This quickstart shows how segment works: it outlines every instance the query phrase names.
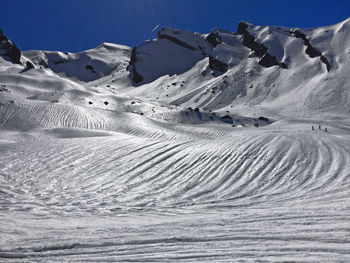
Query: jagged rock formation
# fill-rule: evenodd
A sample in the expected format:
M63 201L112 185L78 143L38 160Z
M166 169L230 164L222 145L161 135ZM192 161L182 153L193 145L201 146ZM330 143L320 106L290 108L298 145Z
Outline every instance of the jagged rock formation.
M206 41L214 47L215 47L222 42L222 41L218 33L219 32L212 32L206 37Z
M29 61L27 61L26 64L26 68L29 70L34 68L34 65Z
M5 58L5 59L17 64L21 64L21 60L20 62L21 57L21 53L14 43L13 43L4 35L2 30L0 28L0 55Z
M310 42L307 38L306 35L299 30L291 30L290 33L297 38L301 38L304 42L304 45L307 47L305 51L307 55L309 55L311 58L320 57L321 62L325 64L328 72L331 70L331 66L329 62L326 57L323 56L321 52L314 48Z
M228 69L229 67L230 66L216 58L211 54L209 54L209 68L213 71L218 71L222 73L225 73ZM220 36L218 31L213 31L204 39L213 47L211 51L213 51L213 49L222 43L222 40Z
M185 42L180 40L175 37L168 34L161 33L164 31L159 31L158 34L158 38L161 39L165 39L169 40L174 43L178 45L188 49L192 51L196 50L197 48Z
M129 62L128 70L130 79L132 80L134 85L139 85L150 82L164 75L171 75L183 73L191 68L197 62L207 56L209 49L208 45L203 36L197 33L193 33L189 31L179 30L168 28L163 28L158 33L158 38L155 40L148 41L139 46L133 48Z
M256 55L260 58L259 63L261 65L265 67L271 67L277 65L281 67L282 68L286 69L287 67L285 63L279 63L276 58L276 57L271 55L268 51L268 48L262 44L257 43L255 39L248 31L248 24L244 22L240 22L238 26L238 28L237 33L243 36L243 45L244 45L250 49L255 52Z
M228 69L228 65L224 63L219 60L214 58L213 56L209 55L209 67L211 70L215 70L219 71L223 73L227 71Z
M142 82L143 81L143 77L137 72L136 67L136 63L137 59L136 55L137 49L136 47L133 47L131 54L130 61L127 69L132 73L130 76L131 79L136 83Z

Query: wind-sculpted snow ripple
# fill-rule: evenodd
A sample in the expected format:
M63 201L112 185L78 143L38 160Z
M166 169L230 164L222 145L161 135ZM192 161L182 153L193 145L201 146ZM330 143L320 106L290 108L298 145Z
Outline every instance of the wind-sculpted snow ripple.
M212 138L221 137L226 135L231 127L223 127L217 130L210 127L178 125L169 124L144 117L138 114L107 110L103 110L98 108L89 108L67 104L45 103L33 103L31 104L0 104L0 125L8 129L17 129L23 131L27 131L39 128L80 128L85 129L118 132L143 137L175 140L174 139Z
M347 189L348 173L347 167L343 165L349 160L349 150L331 140L327 137L314 139L313 135L283 134L277 136L266 133L261 135L254 134L249 138L242 136L232 136L222 139L196 141L188 140L165 141L152 139L146 139L122 135L118 139L111 137L85 138L70 140L61 139L58 150L55 140L34 142L30 147L23 146L25 160L18 160L10 154L4 155L2 173L7 177L16 174L16 188L21 190L29 188L33 195L33 202L44 202L39 196L48 196L52 200L54 209L65 209L67 204L92 198L88 206L76 207L81 208L98 209L103 201L105 210L112 209L115 204L138 207L151 206L170 206L214 204L228 203L235 205L286 199L300 198L311 198L327 196L327 193L340 192ZM34 192L33 185L37 187Z
M224 137L205 139L166 139L137 136L120 133L113 136L52 139L2 145L0 152L1 158L0 188L1 206L1 241L0 258L9 262L58 261L96 262L109 260L120 261L191 261L202 260L225 261L234 258L240 261L253 262L257 256L264 262L288 261L305 262L335 261L342 262L349 260L349 232L350 147L349 138L310 132L273 132L267 129L257 131L250 129L245 132L226 132Z

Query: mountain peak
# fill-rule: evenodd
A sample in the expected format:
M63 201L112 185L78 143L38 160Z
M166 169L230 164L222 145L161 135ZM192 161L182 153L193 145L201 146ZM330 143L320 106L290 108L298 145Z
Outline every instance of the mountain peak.
M21 53L19 49L17 48L15 44L10 41L4 34L2 30L0 28L0 56L7 60L17 64L21 64L21 60L20 62L21 57Z

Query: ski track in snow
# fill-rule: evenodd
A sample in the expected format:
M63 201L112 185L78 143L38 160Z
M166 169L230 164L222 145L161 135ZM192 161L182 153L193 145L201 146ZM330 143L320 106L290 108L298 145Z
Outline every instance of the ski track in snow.
M211 127L212 134L207 135L203 127L195 133L187 131L188 135L175 138L165 130L159 130L163 134L154 139L136 131L118 132L108 136L50 139L40 138L29 141L1 145L0 193L1 197L1 237L0 262L59 262L63 261L86 262L131 261L224 261L231 259L244 262L254 262L257 257L263 262L289 261L298 262L348 261L350 253L349 240L350 229L349 224L350 149L349 138L327 134L322 131L277 131L272 128L248 129L246 133Z

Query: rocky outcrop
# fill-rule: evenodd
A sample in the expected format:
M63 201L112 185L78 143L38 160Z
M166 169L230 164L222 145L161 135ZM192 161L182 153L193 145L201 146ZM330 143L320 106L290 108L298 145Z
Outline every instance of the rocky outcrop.
M299 30L292 30L289 32L297 38L301 38L303 40L304 44L306 47L305 53L311 58L320 57L321 62L325 64L328 72L331 70L331 66L329 62L326 57L323 56L321 52L314 48L310 42L307 38L306 35Z
M34 65L29 61L27 61L26 64L26 69L28 69L29 70L34 68Z
M90 65L86 65L85 68L95 74L96 74L96 72L92 66Z
M280 63L275 59L277 58L271 55L267 52L261 57L261 58L258 63L263 66L266 67L271 67L277 65L279 65L281 68L286 69L287 67L285 63Z
M131 56L129 64L127 68L130 72L130 76L131 80L135 82L136 83L142 82L143 81L143 77L138 73L136 69L137 55L137 48L135 47L133 47L131 54Z
M192 51L196 50L197 48L188 44L188 43L182 41L178 39L173 36L171 36L167 34L165 34L160 31L159 33L158 31L158 38L161 39L166 39L178 45L188 49Z
M16 45L11 42L3 33L1 29L0 30L0 55L5 59L12 62L17 64L21 64L20 58L21 60L21 54L20 50L16 47Z
M268 48L263 45L264 44L257 43L253 35L249 34L248 30L248 24L244 22L240 22L238 26L237 33L243 36L242 44L250 49L260 58L259 63L261 65L265 67L270 67L278 65L282 68L286 69L287 67L285 63L281 63L277 61L276 57L271 55L272 54L268 53Z
M225 73L228 69L228 65L216 59L210 55L209 56L209 68L212 70L217 70L223 73Z
M209 68L212 70L220 71L220 72L224 73L228 70L229 66L223 62L215 58L211 55L209 55ZM206 38L205 40L211 45L213 49L217 46L222 43L221 37L220 37L218 32L212 31Z
M322 54L320 57L321 62L325 64L327 68L328 73L331 69L331 66L329 62L326 57L325 58Z
M220 36L219 37L218 33L211 32L206 38L206 41L214 47L215 47L222 42Z

